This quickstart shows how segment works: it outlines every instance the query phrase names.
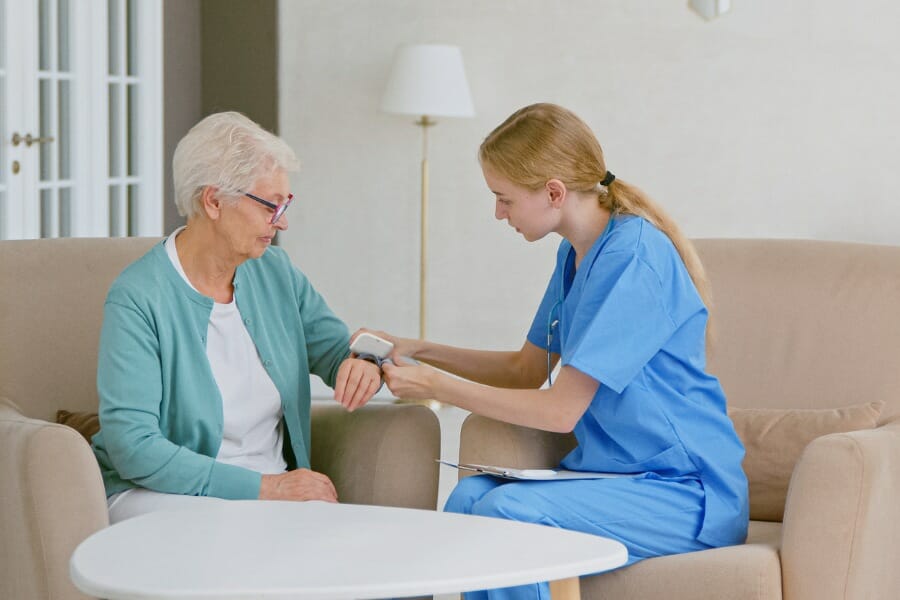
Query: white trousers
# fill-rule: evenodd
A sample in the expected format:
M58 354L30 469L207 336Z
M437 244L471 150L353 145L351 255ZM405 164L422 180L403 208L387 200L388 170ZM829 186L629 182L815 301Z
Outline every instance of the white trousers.
M110 524L114 524L127 519L158 510L168 510L202 508L212 503L227 502L227 500L212 497L194 496L162 493L143 488L134 488L111 496L107 500Z

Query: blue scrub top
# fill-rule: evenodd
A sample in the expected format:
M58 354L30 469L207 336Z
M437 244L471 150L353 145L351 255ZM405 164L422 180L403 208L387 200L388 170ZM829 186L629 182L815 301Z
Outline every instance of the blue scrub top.
M672 241L662 232L640 216L617 216L610 223L575 270L575 251L567 240L561 242L554 271L527 337L535 346L550 350L561 355L561 362L590 376L602 384L574 430L579 445L561 462L564 469L644 474L648 477L700 480L705 492L704 520L697 539L714 547L744 542L748 519L748 486L741 464L745 451L728 417L724 393L717 379L705 372L705 331L708 313Z

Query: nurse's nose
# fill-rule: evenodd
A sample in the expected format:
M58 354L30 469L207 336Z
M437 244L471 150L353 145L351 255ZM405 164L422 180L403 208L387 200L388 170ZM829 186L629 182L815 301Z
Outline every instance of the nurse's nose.
M495 204L495 217L498 221L507 218L505 207L498 201Z

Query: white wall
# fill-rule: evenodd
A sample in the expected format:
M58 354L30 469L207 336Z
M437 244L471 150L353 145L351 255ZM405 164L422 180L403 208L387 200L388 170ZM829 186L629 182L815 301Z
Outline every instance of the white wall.
M879 0L855 4L844 0L734 0L732 13L707 23L688 10L686 0L381 0L280 2L280 133L299 152L304 170L292 181L299 200L281 242L348 325L379 327L403 336L417 333L418 220L420 132L407 118L380 114L377 108L396 45L406 42L440 42L461 45L478 116L467 120L445 119L431 131L430 339L479 347L519 347L551 269L557 238L529 245L493 216L493 199L484 184L474 155L482 138L513 110L536 101L554 101L573 109L593 127L605 149L609 168L622 178L643 187L670 210L690 236L814 238L900 244L900 42L896 41L900 3Z

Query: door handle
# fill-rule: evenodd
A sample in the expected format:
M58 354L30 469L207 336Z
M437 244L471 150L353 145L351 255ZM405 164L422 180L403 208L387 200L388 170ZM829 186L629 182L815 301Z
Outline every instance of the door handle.
M49 143L55 141L55 138L51 136L34 138L30 133L23 137L17 132L15 132L12 137L12 145L16 146L23 142L29 147L34 144Z
M31 134L27 134L24 139L26 146L30 146L33 144L50 143L55 141L55 138L51 136L34 138Z

